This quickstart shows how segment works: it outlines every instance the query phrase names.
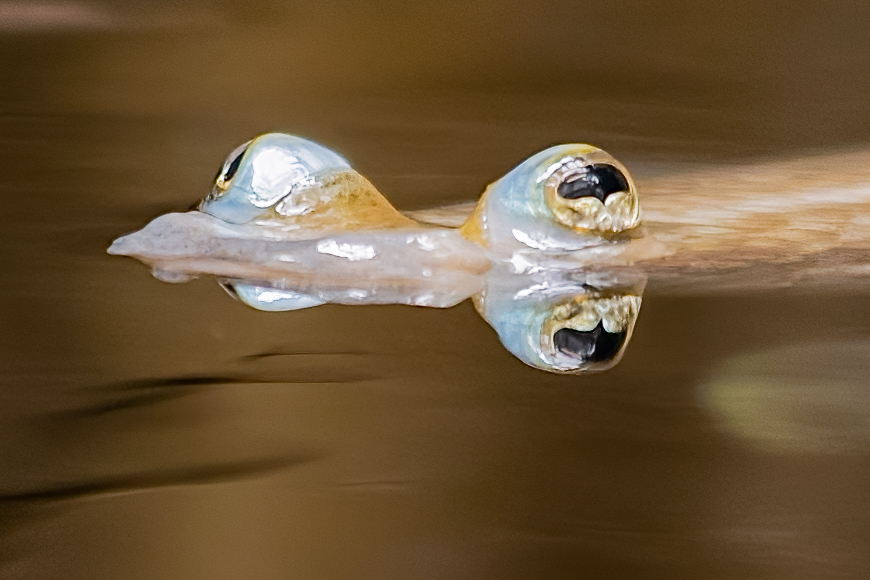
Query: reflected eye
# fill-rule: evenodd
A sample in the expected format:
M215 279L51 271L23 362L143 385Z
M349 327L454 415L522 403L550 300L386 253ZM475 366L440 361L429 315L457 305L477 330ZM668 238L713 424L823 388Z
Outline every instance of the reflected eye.
M588 362L604 362L613 359L620 351L626 341L627 335L626 331L610 333L605 330L601 321L592 331L582 331L569 328L561 328L553 335L553 343L558 351L564 354L581 359Z
M560 197L567 199L576 199L584 197L594 197L603 202L608 195L618 192L628 191L629 187L628 182L624 175L613 166L605 164L597 164L588 167L583 171L568 176L558 185L557 190Z
M618 361L631 335L641 302L640 296L633 294L617 294L612 296L579 295L573 299L553 307L549 310L549 318L541 328L541 343L543 351L560 370L600 370L604 367L608 368Z

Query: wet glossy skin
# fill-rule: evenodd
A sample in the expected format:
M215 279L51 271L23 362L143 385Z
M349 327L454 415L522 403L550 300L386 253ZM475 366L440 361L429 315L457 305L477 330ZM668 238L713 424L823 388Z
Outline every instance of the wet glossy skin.
M158 278L179 282L201 274L218 275L230 294L256 309L267 311L297 310L330 302L349 304L404 304L446 307L475 295L479 311L497 331L505 347L529 365L559 373L607 369L618 361L628 342L640 306L640 290L608 298L621 283L585 288L586 269L632 264L640 266L630 277L644 279L643 271L668 272L682 264L697 271L721 269L717 261L736 264L757 260L759 251L768 251L771 272L756 277L759 284L791 285L787 264L816 255L838 243L838 230L856 241L867 239L857 227L848 232L847 220L860 222L870 176L846 167L863 163L865 154L857 153L819 160L823 166L838 169L841 183L811 175L793 191L777 191L776 179L790 170L788 164L762 166L710 176L684 175L682 187L665 182L660 196L653 182L650 187L654 220L646 232L629 236L641 220L637 192L626 169L606 153L588 145L560 145L535 154L488 188L466 219L463 208L411 213L419 222L401 214L340 156L313 142L287 135L266 134L240 146L229 155L198 212L163 216L138 233L117 240L109 252L136 256L152 265ZM783 220L805 220L773 232L753 225L773 213ZM713 186L722 193L705 208L695 192ZM795 238L776 239L796 226L802 233ZM740 253L732 251L734 236L742 242ZM436 224L463 223L456 231Z
M546 253L569 252L601 244L605 236L631 230L640 224L640 206L637 192L627 170L607 153L589 145L560 145L549 148L530 157L486 189L471 216L459 230L468 238L479 242L495 253L505 255L518 250L525 252L532 250ZM602 188L600 176L610 176Z
M288 311L334 302L349 304L404 304L446 307L475 295L479 311L496 330L507 348L527 364L557 373L607 369L618 361L630 336L640 303L639 291L630 298L612 298L610 285L591 290L585 285L584 258L570 256L576 250L625 244L605 237L637 226L640 217L636 191L626 169L604 152L587 145L555 146L531 157L486 190L474 212L457 231L420 223L402 215L339 155L315 143L292 135L266 134L233 149L218 172L213 189L198 206L200 211L162 216L137 233L118 239L108 252L134 256L152 265L156 276L166 281L183 281L201 274L217 275L231 295L259 311ZM545 273L534 276L516 267L522 253L522 261L546 264L550 257L564 256L565 264L547 264ZM562 286L558 296L540 290L552 283ZM503 293L524 286L522 301ZM606 332L594 330L604 320Z

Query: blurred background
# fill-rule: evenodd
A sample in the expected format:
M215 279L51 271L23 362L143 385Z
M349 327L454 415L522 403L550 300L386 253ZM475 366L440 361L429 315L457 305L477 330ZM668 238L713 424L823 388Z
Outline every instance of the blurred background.
M847 290L673 294L651 284L624 361L608 373L568 378L535 371L511 357L468 303L443 311L403 307L324 307L287 314L257 313L230 299L211 279L174 286L156 281L141 264L104 255L110 240L169 210L184 210L208 191L213 175L232 148L265 130L300 134L338 150L401 209L475 200L484 186L539 149L558 142L589 142L608 150L642 179L695 168L866 147L869 137L870 43L868 2L640 2L370 2L2 0L0 4L0 145L5 170L0 217L0 323L0 578L698 578L864 578L870 562L870 397L870 305L867 291Z

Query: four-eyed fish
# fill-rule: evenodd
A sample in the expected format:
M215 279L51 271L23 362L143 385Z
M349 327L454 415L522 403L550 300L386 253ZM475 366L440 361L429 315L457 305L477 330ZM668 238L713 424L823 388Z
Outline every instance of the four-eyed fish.
M630 336L645 276L658 293L722 293L833 286L840 291L862 291L870 276L870 150L849 150L748 163L711 166L655 166L641 181L644 197L644 225L641 229L636 185L623 166L604 152L586 145L560 145L535 154L488 187L477 204L400 213L337 153L298 137L270 133L242 145L226 159L212 190L196 211L163 215L138 232L116 240L109 253L133 256L151 265L159 279L179 282L201 274L215 275L238 299L260 310L290 310L330 302L351 304L396 303L446 307L471 297L510 351L531 365L561 372L604 367L608 359L616 360Z
M619 235L639 225L640 211L636 188L626 169L606 152L588 145L557 145L533 155L486 189L476 206L458 228L446 226L456 221L457 211L400 213L340 155L316 143L286 134L265 134L240 146L229 155L217 175L212 189L195 211L162 215L140 231L115 240L108 252L135 257L153 266L155 275L166 281L182 281L201 274L214 274L231 294L252 307L268 311L294 310L330 302L357 304L398 303L446 308L474 295L477 310L495 328L506 347L527 364L559 373L608 368L620 358L636 320L643 283L636 280L589 284L583 265L613 254L626 242Z

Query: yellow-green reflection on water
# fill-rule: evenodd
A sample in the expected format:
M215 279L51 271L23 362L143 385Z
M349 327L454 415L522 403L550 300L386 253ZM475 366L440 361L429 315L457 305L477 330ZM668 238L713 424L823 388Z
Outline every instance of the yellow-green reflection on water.
M803 342L736 356L728 359L714 369L700 393L706 404L721 417L725 429L730 433L764 449L775 451L800 452L860 452L870 444L870 391L868 387L870 359L870 343L864 340L848 341L833 340L828 342Z

